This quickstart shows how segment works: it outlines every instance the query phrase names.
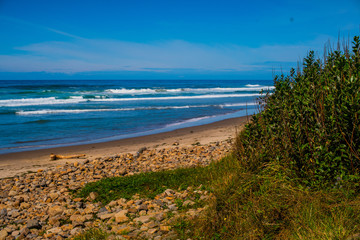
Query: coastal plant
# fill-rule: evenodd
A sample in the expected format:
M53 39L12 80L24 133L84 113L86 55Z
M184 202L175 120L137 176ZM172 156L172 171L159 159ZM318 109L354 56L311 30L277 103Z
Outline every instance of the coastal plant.
M197 239L350 239L360 235L359 217L360 211L359 189L360 147L360 124L359 120L360 108L360 38L355 36L351 52L347 46L341 51L328 49L323 60L316 59L314 51L310 51L304 61L302 70L291 70L288 76L282 75L274 77L274 92L266 92L260 100L260 107L262 111L252 117L252 121L237 136L234 152L237 169L213 180L213 197L206 214L197 218L193 223L192 232L183 238L190 237Z
M245 167L252 171L261 170L263 164L273 161L277 161L284 166L290 168L294 177L298 178L307 186L311 187L332 186L337 182L351 180L357 185L360 163L360 44L359 37L355 37L353 42L352 53L346 48L343 53L339 50L328 52L324 60L316 59L312 50L304 60L303 70L296 72L292 69L289 76L280 75L274 78L275 91L262 98L264 110L253 117L252 121L237 138L236 151L239 159Z

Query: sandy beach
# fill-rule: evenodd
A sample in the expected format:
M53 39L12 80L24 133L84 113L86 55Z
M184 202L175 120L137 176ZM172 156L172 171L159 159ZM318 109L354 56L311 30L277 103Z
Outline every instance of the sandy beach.
M184 128L168 132L132 138L113 141L100 143L63 147L23 152L4 154L0 155L0 178L12 177L19 174L36 171L39 169L45 169L61 165L67 162L72 162L81 161L85 159L91 160L102 157L108 157L124 153L135 153L141 148L145 147L149 149L153 149L171 147L175 142L179 146L190 146L194 144L205 144L222 141L231 138L235 136L236 131L240 131L250 117L241 117L239 118L234 118L200 126ZM86 154L85 158L81 159L64 159L53 161L50 160L50 153L62 155L69 155Z

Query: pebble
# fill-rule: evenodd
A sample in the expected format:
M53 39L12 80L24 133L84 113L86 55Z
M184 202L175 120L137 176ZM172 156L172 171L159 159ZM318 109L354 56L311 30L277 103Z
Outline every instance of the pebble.
M41 226L38 220L32 219L33 220L29 220L27 223L26 227L29 229L33 229L33 228L37 229L41 229Z
M71 238L86 230L103 226L108 231L114 233L113 239L127 239L131 238L150 239L168 239L177 235L171 228L171 224L178 216L197 216L204 209L200 208L194 208L196 199L195 195L201 194L200 199L205 200L211 197L209 193L196 188L190 187L186 190L167 189L153 199L142 199L136 194L130 200L120 199L111 202L105 206L95 202L98 196L95 192L90 193L87 199L73 197L72 192L81 188L88 183L96 181L105 177L114 177L131 175L143 172L167 170L183 167L205 166L220 159L231 151L231 140L207 145L196 145L189 147L182 147L175 143L172 147L159 149L141 148L135 155L130 153L91 160L86 159L82 162L69 163L50 169L41 169L34 173L30 173L0 180L0 240L15 239L60 239ZM177 200L181 200L187 209L182 211L177 204Z

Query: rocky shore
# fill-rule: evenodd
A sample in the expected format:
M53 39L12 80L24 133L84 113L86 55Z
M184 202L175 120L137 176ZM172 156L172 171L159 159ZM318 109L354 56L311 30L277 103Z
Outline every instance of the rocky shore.
M77 198L71 193L80 189L88 183L107 177L114 177L132 175L142 172L168 170L183 167L205 166L211 162L219 160L230 151L232 145L230 140L225 141L188 147L181 147L175 142L172 147L150 149L142 148L135 154L128 153L92 160L86 159L44 170L40 169L35 172L0 180L0 240L21 239L65 239L72 238L89 229L103 229L111 234L109 238L114 239L176 239L176 234L172 227L180 216L193 217L199 214L205 208L204 201L212 196L200 187L194 189L190 187L183 191L176 189L168 189L153 199L142 199L136 194L130 199L120 199L111 202L105 206L99 202L95 202L96 193L91 193L87 199Z

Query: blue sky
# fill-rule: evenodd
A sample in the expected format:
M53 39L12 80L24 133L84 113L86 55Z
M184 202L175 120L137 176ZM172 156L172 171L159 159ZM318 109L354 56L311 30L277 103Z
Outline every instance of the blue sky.
M308 50L315 50L320 56L327 40L335 44L339 34L346 39L360 33L360 0L318 0L288 1L276 0L230 1L192 0L142 1L134 0L130 1L52 0L0 0L0 79L272 79L273 73L286 72L307 54Z

